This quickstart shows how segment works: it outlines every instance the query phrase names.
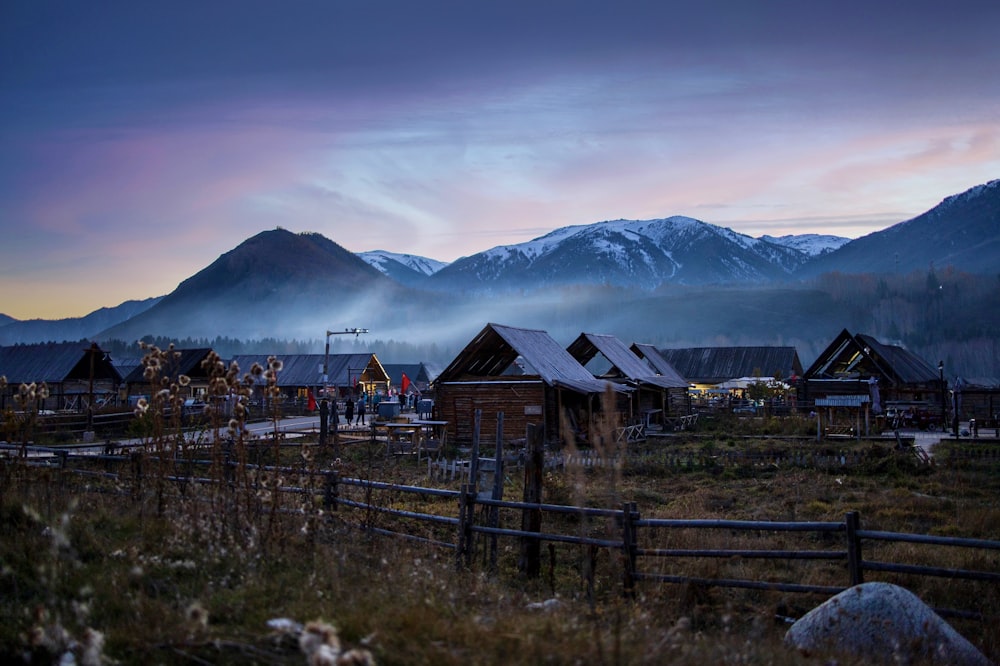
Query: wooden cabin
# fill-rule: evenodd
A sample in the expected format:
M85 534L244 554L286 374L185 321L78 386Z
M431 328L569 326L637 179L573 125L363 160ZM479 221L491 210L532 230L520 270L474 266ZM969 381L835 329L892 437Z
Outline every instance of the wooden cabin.
M802 376L803 368L796 349L792 347L778 346L744 346L740 347L711 347L659 349L660 356L667 362L696 389L710 388L729 380L745 377L756 376L764 378L776 378L784 381Z
M688 396L688 383L674 372L668 375L661 375L638 354L634 345L631 349L614 336L582 333L566 350L580 363L598 378L629 386L635 389L631 395L629 422L641 421L645 425L658 425L662 427L665 417L686 414L687 410L675 415L677 398ZM675 401L670 399L671 392L675 393Z
M925 428L941 426L942 416L948 412L947 384L943 374L943 365L936 368L901 346L884 344L869 335L849 333L845 328L817 358L804 374L804 399L808 402L839 396L867 396L867 403L874 416L889 414L897 408L912 417L912 425Z
M615 411L628 413L632 388L595 377L544 331L510 327L491 323L482 329L441 373L432 385L436 395L434 413L435 419L447 421L448 438L462 447L472 442L475 411L481 409L480 441L488 446L495 442L497 433L497 413L504 413L503 435L506 441L524 439L528 424L541 426L550 445L559 446L565 435L585 444L591 440L596 415L602 410L602 397L606 392L615 398Z
M326 395L344 399L348 394L358 394L365 392L371 396L377 391L386 396L392 385L390 378L376 356L370 353L351 353L347 354L300 354L270 355L264 354L238 355L233 358L242 373L248 373L254 362L267 369L269 355L281 362L281 369L277 374L277 385L284 399L289 400L306 401L310 392L318 399ZM255 381L255 399L264 400L263 391L266 381L262 376ZM324 377L324 364L328 366Z
M403 376L407 379L406 393L409 395L422 396L428 393L433 381L439 372L424 362L409 364L383 364L383 368L389 377L392 385L403 392Z
M690 391L689 390L690 384L663 356L653 345L634 343L630 348L632 352L645 361L659 376L670 380L671 386L667 394L668 404L665 412L671 417L688 415L693 411ZM675 387L682 386L683 390Z
M21 384L46 384L49 394L47 399L37 399L34 407L39 410L61 410L84 411L92 404L95 409L117 402L122 377L107 354L96 343L81 341L76 342L28 344L0 347L0 376L6 377L7 385L0 393L0 410L20 409L14 398Z
M134 404L139 397L149 398L162 388L162 380L166 379L169 383L176 384L179 376L184 375L191 381L185 386L177 388L180 396L205 401L208 389L210 374L204 363L213 350L209 348L182 349L164 350L166 357L154 379L155 386L146 374L146 366L142 361L134 366L124 380L125 389L130 404Z

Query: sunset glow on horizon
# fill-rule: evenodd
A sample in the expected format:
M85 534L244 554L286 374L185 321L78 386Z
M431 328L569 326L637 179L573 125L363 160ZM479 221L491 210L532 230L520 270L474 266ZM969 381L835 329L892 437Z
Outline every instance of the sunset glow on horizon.
M951 195L1000 177L1000 3L970 0L878 6L871 3L715 2L684 4L633 1L441 2L305 0L287 5L259 1L164 4L44 2L7 4L0 13L0 311L18 319L75 317L128 300L162 296L244 240L268 228L318 232L353 252L379 249L449 261L494 247L527 241L557 228L615 219L653 219L684 215L753 236L817 233L855 238L915 217Z

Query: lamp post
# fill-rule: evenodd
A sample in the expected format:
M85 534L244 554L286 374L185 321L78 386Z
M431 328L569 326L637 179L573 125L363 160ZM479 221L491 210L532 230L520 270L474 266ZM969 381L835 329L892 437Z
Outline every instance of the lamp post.
M947 432L946 407L946 386L944 376L944 365L943 360L939 362L938 367L940 379L941 405L942 410L941 417L941 422L942 432Z
M328 381L330 337L332 335L342 335L353 334L357 337L362 333L369 333L368 328L346 328L342 331L336 331L326 330L326 338L325 351L322 375L322 379L324 387L324 399L325 397L325 387ZM320 447L326 446L327 425L326 420L321 418L320 439ZM338 430L334 430L334 456L338 458L340 454L339 445L339 435ZM336 394L333 399L336 400Z

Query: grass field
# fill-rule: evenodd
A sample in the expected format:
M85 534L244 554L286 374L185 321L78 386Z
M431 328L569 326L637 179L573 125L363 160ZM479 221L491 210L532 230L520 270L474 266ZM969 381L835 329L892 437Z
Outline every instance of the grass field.
M560 544L545 552L544 575L528 580L517 571L517 543L501 540L497 570L489 571L477 557L470 570L457 570L454 551L367 533L356 527L376 520L348 510L326 512L320 502L284 490L316 483L308 476L271 473L248 466L255 461L312 470L336 466L343 475L412 484L427 483L426 469L360 444L344 447L339 461L309 442L294 447L235 447L236 467L222 467L222 451L210 451L198 473L218 483L194 484L171 479L179 468L146 456L140 483L133 470L92 463L89 475L29 467L14 458L0 462L0 662L56 663L64 651L74 648L78 663L226 663L295 664L307 661L294 635L272 621L283 617L302 624L318 620L335 626L344 647L364 648L379 664L663 664L789 664L815 663L782 647L786 617L797 617L825 599L809 595L642 582L634 599L623 597L617 553ZM879 445L853 444L865 449L864 463L840 470L813 470L806 466L696 467L683 470L655 463L546 472L543 500L549 503L616 508L635 500L643 517L840 521L848 511L860 511L866 529L993 539L1000 537L1000 464L962 457L963 446L942 444L931 468ZM994 661L1000 660L1000 595L996 585L883 575L869 579L896 581L939 607L974 608L988 619L950 622ZM696 559L683 563L686 575L708 577L740 575L765 579L845 585L844 566ZM779 439L745 438L736 420L661 446L696 452L707 459L724 450L777 450L790 445ZM937 566L999 571L998 555L968 555L913 545L896 545L878 553L880 558L910 558ZM669 536L674 548L761 547L756 536L685 532ZM387 492L368 496L375 504L418 510L430 509ZM513 471L505 479L504 496L520 500L523 480ZM589 525L596 535L614 526ZM109 471L122 472L117 479L97 475ZM455 507L437 504L441 511L454 515Z

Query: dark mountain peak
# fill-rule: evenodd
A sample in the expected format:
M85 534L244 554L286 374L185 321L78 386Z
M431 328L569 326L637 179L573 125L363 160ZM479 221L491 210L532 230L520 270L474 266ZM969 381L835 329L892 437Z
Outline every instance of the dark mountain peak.
M995 273L1000 261L1000 180L993 180L945 199L934 208L912 219L855 240L808 263L799 274L804 277L813 276L832 271L848 273L906 273L928 269L931 265L939 267L953 266L965 272L983 274Z
M185 298L193 294L225 294L237 289L259 297L284 288L290 284L299 284L303 289L320 285L336 285L342 288L357 289L386 282L386 278L353 253L318 233L294 233L279 227L254 235L181 284L167 299Z

